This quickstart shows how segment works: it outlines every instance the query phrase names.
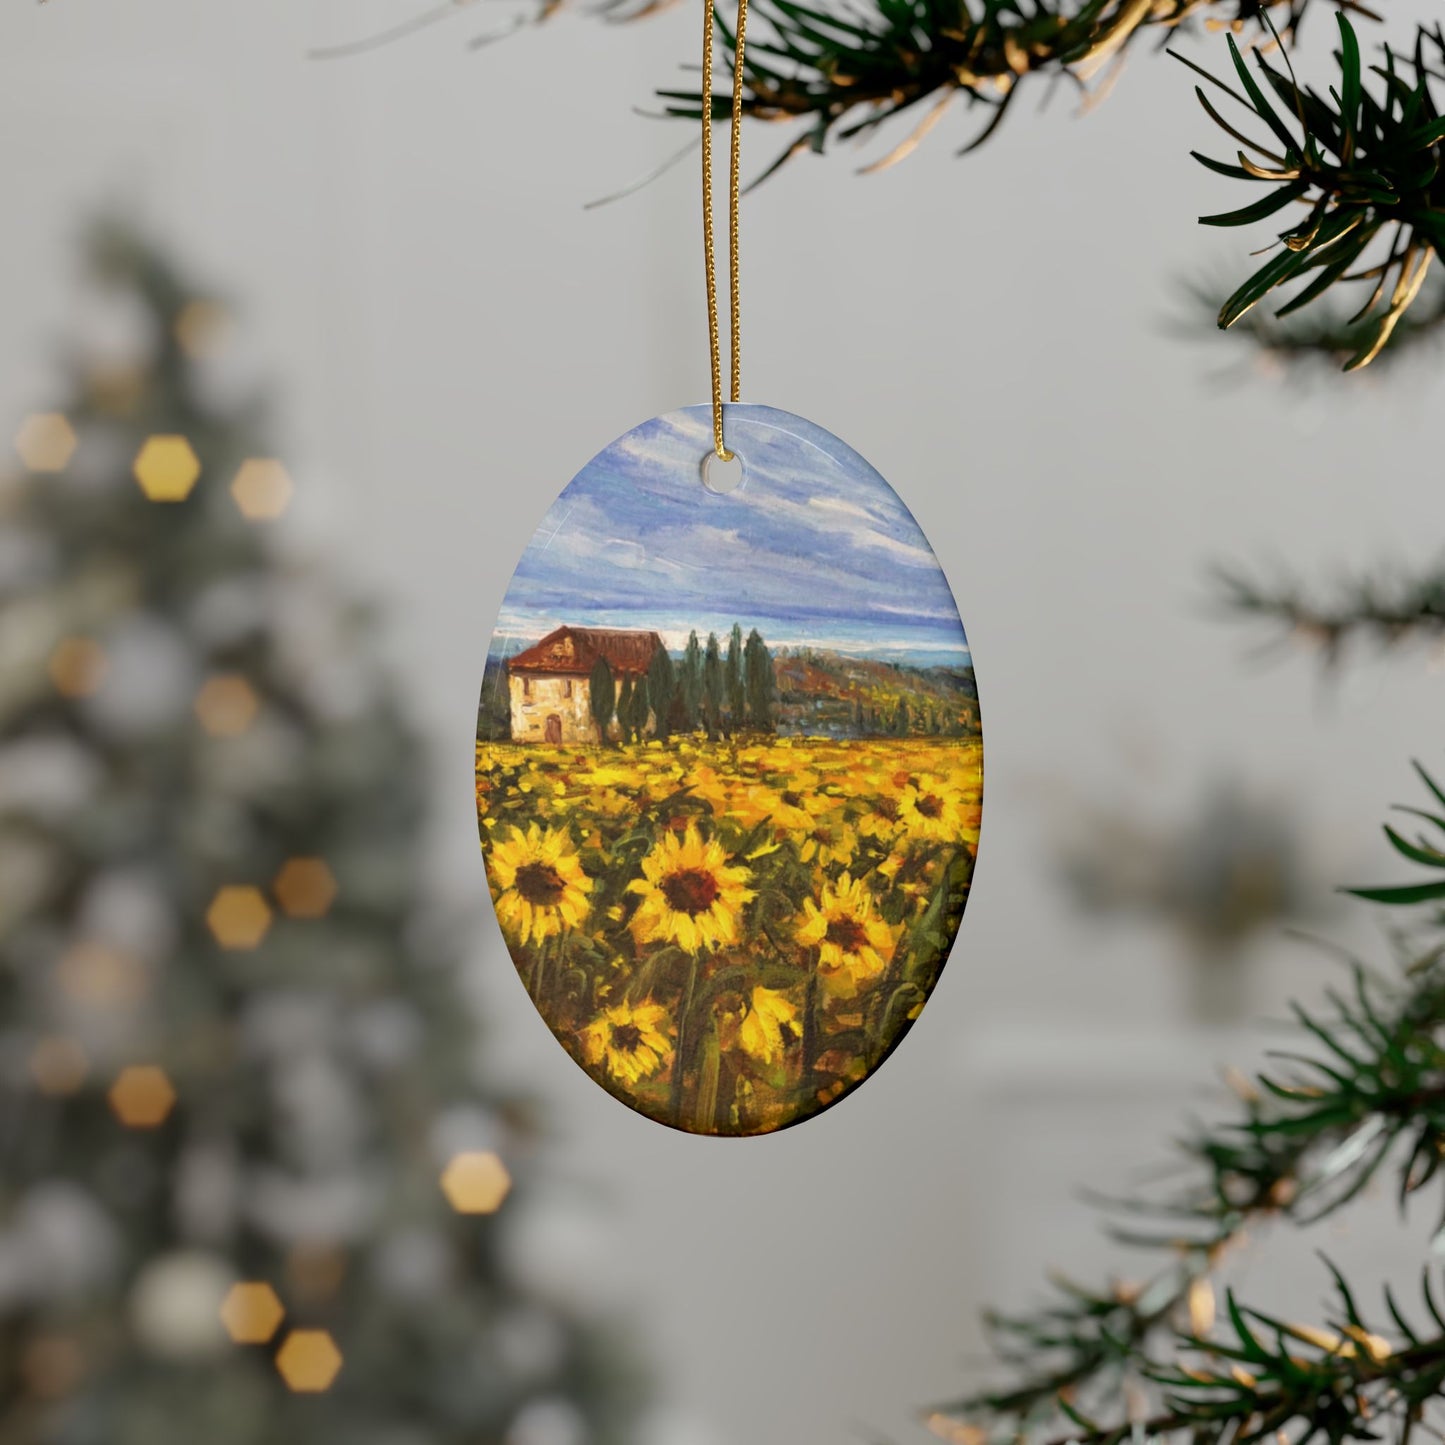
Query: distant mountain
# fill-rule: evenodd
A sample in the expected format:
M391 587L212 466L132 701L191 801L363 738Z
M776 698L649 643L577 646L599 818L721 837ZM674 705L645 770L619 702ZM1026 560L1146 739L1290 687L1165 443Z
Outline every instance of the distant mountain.
M810 648L784 650L775 656L780 732L841 736L886 735L970 735L978 729L978 699L972 668L920 667Z

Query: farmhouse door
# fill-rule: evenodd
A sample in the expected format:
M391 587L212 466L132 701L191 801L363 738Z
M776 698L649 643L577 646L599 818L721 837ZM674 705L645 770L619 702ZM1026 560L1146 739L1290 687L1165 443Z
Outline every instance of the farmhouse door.
M562 727L560 715L551 714L546 717L545 724L545 741L550 744L560 744L562 740Z

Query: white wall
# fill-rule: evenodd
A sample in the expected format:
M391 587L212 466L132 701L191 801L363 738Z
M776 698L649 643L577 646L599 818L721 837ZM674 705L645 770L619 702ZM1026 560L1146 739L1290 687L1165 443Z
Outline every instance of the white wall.
M304 49L412 14L408 0L14 0L0 17L0 416L52 399L51 339L68 314L76 218L96 202L120 197L247 303L246 353L285 397L280 434L302 491L293 527L393 601L396 653L439 748L438 871L478 904L477 965L500 1065L543 1086L555 1104L566 1172L611 1201L609 1245L573 1268L565 1219L535 1228L531 1247L578 1285L618 1290L651 1332L678 1410L666 1444L787 1445L854 1438L863 1425L918 1439L910 1411L961 1387L984 1295L1021 1302L1050 1263L1088 1273L1086 1215L1067 1193L1096 1163L1153 1156L1155 1141L1225 1042L1186 1038L1182 977L1167 937L1081 928L1046 878L1051 796L1129 776L1159 809L1191 798L1201 773L1221 767L1303 797L1316 837L1355 868L1381 870L1372 827L1385 804L1410 792L1407 757L1439 755L1439 682L1417 660L1367 668L1327 694L1303 659L1265 672L1245 665L1246 637L1206 615L1205 563L1282 557L1307 575L1358 561L1425 561L1439 540L1438 373L1382 387L1365 378L1301 396L1257 375L1237 389L1210 380L1231 349L1170 336L1176 278L1220 258L1246 265L1239 236L1201 231L1193 217L1238 201L1234 189L1188 162L1190 146L1219 149L1179 67L1142 54L1106 106L1078 121L1064 92L1043 116L1020 107L994 145L964 162L950 157L964 130L946 126L907 164L865 181L849 156L801 162L745 204L745 393L829 425L872 460L912 505L950 574L975 650L986 719L988 798L974 900L952 966L908 1044L861 1093L803 1129L748 1143L686 1139L630 1115L568 1065L518 987L487 909L472 810L472 723L485 641L515 558L555 493L595 450L646 416L703 398L707 381L694 166L690 162L621 205L582 210L680 145L685 134L630 113L695 54L694 8L625 28L568 16L476 54L464 40L501 22L504 6L476 6L414 40L341 65L307 62ZM1272 953L1261 997L1316 985L1328 966L1302 949ZM746 138L755 165L783 141L771 130Z

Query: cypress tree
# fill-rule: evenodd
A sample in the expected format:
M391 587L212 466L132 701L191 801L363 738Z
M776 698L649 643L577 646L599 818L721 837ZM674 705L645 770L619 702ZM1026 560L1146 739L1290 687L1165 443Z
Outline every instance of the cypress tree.
M775 731L774 708L776 682L772 655L755 627L748 635L744 651L745 686L748 720L751 726L759 731L770 732Z
M726 656L726 683L729 731L735 733L743 729L746 724L746 696L743 661L743 636L740 624L735 622L731 630Z
M703 663L703 718L708 738L713 740L721 732L725 689L724 669L719 641L716 634L710 632L706 645Z
M695 630L690 632L682 664L681 693L687 729L693 731L699 726L703 689L703 661L702 650Z
M612 671L605 657L599 657L591 672L589 679L589 709L593 720L598 729L599 741L605 744L608 740L608 730L616 710L616 689Z
M655 716L655 734L661 740L666 741L669 735L671 714L676 693L676 674L671 658L665 647L659 647L652 658L647 675L651 706Z
M633 740L640 743L645 736L649 713L651 709L650 692L647 675L639 674L633 686L631 698L630 723Z

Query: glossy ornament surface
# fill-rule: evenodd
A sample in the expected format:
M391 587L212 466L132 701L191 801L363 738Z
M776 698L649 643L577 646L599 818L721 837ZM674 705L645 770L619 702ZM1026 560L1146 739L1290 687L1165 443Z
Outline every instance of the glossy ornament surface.
M917 1018L940 973L962 916L976 853L982 785L982 739L971 657L949 586L917 523L887 483L845 443L810 422L766 406L729 405L726 441L743 461L742 485L723 495L704 486L701 465L713 446L710 409L694 406L642 424L599 453L558 497L517 566L489 649L479 710L476 787L482 845L495 911L513 961L539 1012L576 1063L614 1096L656 1121L697 1133L744 1135L780 1129L816 1114L869 1076Z

